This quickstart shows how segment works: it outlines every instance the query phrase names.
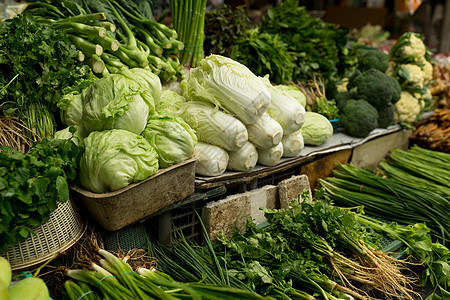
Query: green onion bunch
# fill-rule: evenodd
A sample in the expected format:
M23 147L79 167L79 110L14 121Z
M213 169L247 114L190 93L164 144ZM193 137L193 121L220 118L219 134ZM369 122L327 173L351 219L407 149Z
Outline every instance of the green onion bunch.
M41 17L43 22L47 22L67 33L71 42L79 51L77 58L81 61L89 62L94 73L105 75L117 72L124 68L149 68L164 81L176 80L184 77L183 68L178 61L177 53L184 48L184 44L177 39L177 32L163 24L156 21L151 7L140 7L150 2L136 3L130 0L108 0L104 1L88 1L81 3L73 1L36 1L29 5L23 14Z
M170 5L172 16L173 27L179 35L179 39L185 46L179 54L178 56L181 64L187 67L197 67L200 61L204 56L203 45L205 37L204 32L205 18L206 0L171 0Z
M334 177L319 180L327 196L338 204L351 207L363 205L366 212L373 216L397 222L401 224L411 225L419 222L424 223L430 228L432 236L441 240L444 244L450 236L450 199L445 193L445 187L438 193L433 189L426 188L431 185L440 185L436 182L445 178L445 170L434 164L435 174L434 180L424 185L424 177L431 181L432 170L422 162L423 176L408 182L409 175L403 180L397 180L393 177L384 177L372 170L359 168L349 164L345 165L339 164L333 173ZM411 163L411 169L403 170L402 166L409 165L409 153L398 158L399 151L393 151L396 165L403 173L418 174L418 162ZM381 164L381 170L388 170L387 174L394 174L398 171L391 168L386 164Z
M91 266L92 270L79 269L66 271L66 275L70 278L64 284L66 298L73 300L84 298L93 300L98 299L124 300L143 299L165 299L170 300L183 299L264 299L263 297L249 291L235 288L204 283L194 282L184 283L176 281L166 273L153 269L149 269L141 267L134 271L127 262L130 257L126 256L122 259L103 249L99 249L97 253L103 257L98 264L92 262Z

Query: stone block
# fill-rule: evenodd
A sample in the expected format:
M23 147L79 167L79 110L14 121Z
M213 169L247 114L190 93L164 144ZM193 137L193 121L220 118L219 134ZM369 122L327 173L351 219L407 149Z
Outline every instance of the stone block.
M280 202L280 207L285 208L289 207L289 203L293 200L298 199L298 196L302 194L306 189L309 193L309 196L312 197L309 183L308 176L304 175L298 175L282 181L278 184L278 191Z
M279 208L277 186L264 186L262 188L242 193L232 195L220 200L207 203L202 210L202 218L210 238L213 241L223 233L228 236L234 232L236 228L240 230L245 228L247 217L251 217L256 224L265 222L264 212L260 209L261 207L274 208Z

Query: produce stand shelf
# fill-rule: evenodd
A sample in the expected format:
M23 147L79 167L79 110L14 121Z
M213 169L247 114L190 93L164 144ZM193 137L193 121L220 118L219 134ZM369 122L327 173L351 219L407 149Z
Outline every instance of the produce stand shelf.
M278 164L272 167L265 167L258 164L252 171L244 172L240 172L226 171L223 175L210 177L198 176L195 179L196 189L207 189L223 185L231 187L244 184L251 187L252 183L256 187L260 187L258 180L262 178L266 179L277 174L285 172L296 166L302 165L315 160L318 156L335 152L347 149L352 149L365 143L370 140L386 135L401 131L402 127L399 125L393 125L385 129L375 129L366 138L360 138L352 137L346 134L339 127L330 139L320 146L306 146L299 156L291 158L282 158ZM250 189L242 188L237 191L241 192Z

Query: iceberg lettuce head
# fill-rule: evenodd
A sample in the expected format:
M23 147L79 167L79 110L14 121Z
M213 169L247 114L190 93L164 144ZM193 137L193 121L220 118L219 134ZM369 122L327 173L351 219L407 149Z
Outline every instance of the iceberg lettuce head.
M166 168L172 165L179 163L192 157L194 153L194 149L197 142L197 137L194 131L182 118L178 116L165 115L163 116L155 115L150 117L146 127L141 135L153 146L158 154L159 164L161 168Z
M116 129L100 131L91 132L88 137L82 140L81 147L84 151L80 159L80 181L83 187L92 192L97 193L104 193L120 189L131 183L142 180L156 173L158 169L158 156L155 150L144 137L138 135L126 130Z
M105 130L110 129L122 129L130 131L139 135L146 126L149 115L154 113L161 94L161 84L158 77L149 71L144 70L136 71L131 70L125 70L120 73L109 75L94 82L83 94L83 125L88 132Z

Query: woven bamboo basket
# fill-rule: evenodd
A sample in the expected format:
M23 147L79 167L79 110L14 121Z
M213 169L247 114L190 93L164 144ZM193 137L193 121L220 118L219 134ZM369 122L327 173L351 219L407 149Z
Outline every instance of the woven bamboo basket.
M32 229L36 234L31 234L28 239L9 248L7 252L0 254L10 262L12 270L14 271L31 269L47 261L59 253L63 253L71 248L78 242L85 232L87 225L86 219L82 218L73 200L69 199L68 201L59 204L56 210L50 214L49 220L45 223Z

